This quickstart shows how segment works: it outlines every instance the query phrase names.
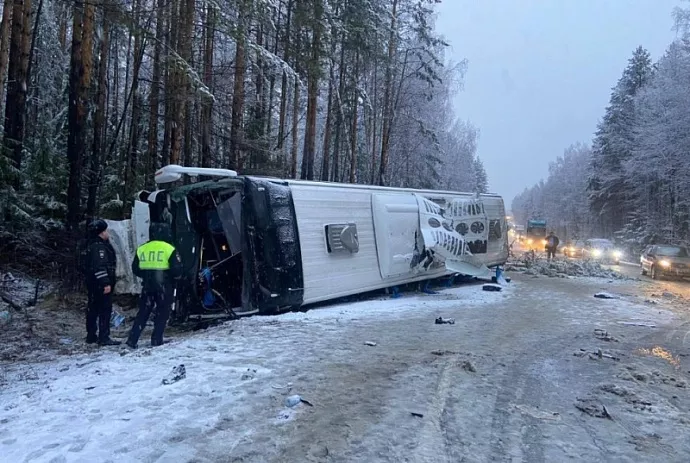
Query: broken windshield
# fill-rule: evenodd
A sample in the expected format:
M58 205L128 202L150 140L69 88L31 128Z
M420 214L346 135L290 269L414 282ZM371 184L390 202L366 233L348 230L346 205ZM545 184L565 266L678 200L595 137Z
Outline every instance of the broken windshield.
M241 252L241 236L240 232L241 216L241 197L239 193L236 193L228 199L217 205L217 212L232 255L237 254Z

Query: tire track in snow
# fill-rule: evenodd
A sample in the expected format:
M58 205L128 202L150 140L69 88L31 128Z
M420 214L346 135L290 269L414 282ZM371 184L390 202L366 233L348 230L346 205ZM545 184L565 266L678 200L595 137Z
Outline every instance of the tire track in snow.
M439 378L434 395L430 404L424 417L424 425L419 435L418 445L415 449L415 453L412 461L423 463L450 463L450 459L446 448L446 440L444 431L441 423L451 386L451 372L453 367L457 365L458 357L454 355L448 358L444 365Z

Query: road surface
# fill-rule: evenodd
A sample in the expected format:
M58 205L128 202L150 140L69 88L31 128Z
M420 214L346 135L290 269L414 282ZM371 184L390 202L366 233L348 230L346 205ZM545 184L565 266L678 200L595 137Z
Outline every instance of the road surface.
M563 461L690 462L690 428L688 303L681 297L660 294L665 283L580 278L564 279L513 274L514 281L500 293L483 292L477 285L441 291L435 295L415 295L320 308L303 314L251 318L212 328L151 351L102 350L41 363L0 365L0 454L8 461L352 462L558 462ZM161 385L161 378L181 362L186 366L186 377L171 385ZM290 408L283 401L294 393L309 401ZM438 316L455 318L455 324L434 324ZM601 290L617 299L593 298Z
M641 275L639 264L629 263L621 263L620 265L609 267L616 271L631 278L639 279L640 283L640 289L650 294L661 292L670 292L684 297L690 300L690 281L686 280L680 280L664 279L654 280L650 277Z

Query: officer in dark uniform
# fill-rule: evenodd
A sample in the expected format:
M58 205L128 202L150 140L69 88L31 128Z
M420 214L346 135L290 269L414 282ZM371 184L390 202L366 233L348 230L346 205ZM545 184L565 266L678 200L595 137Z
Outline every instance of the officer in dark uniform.
M110 322L112 311L112 298L113 290L116 280L116 254L110 242L107 227L107 223L103 220L98 219L89 224L88 229L90 236L90 242L87 247L86 262L87 267L86 276L86 284L88 291L88 305L86 319L87 336L86 342L90 344L97 343L102 346L118 345L122 343L110 339Z
M130 348L136 348L140 336L151 314L155 309L154 326L151 341L151 346L159 346L163 344L163 335L173 300L173 293L175 281L181 277L183 268L180 255L171 243L172 239L169 226L164 223L152 222L149 229L150 240L138 248L132 264L133 273L142 279L142 290L139 301L139 310L126 343Z

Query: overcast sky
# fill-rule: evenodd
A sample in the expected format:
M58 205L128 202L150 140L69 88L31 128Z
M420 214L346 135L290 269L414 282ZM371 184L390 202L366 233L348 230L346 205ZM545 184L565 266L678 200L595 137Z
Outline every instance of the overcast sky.
M514 196L547 175L549 162L559 156L567 146L578 141L589 143L607 104L611 91L636 47L640 45L648 49L655 61L674 38L672 9L683 2L677 0L443 0L439 7L438 30L451 43L446 58L458 61L466 57L469 62L463 90L455 98L455 115L469 120L481 130L478 152L486 167L491 191L503 195L508 209Z

